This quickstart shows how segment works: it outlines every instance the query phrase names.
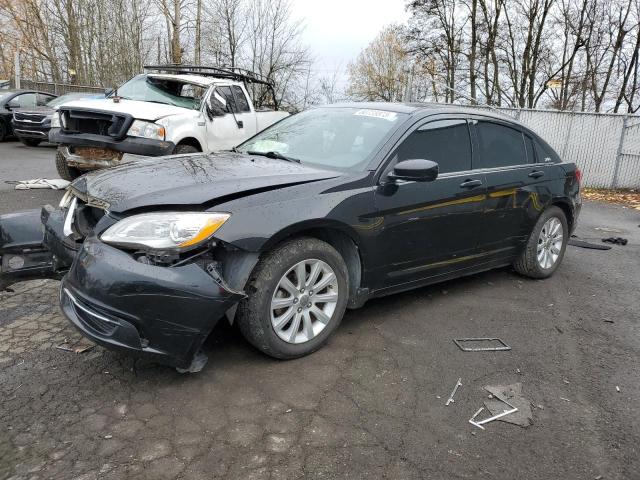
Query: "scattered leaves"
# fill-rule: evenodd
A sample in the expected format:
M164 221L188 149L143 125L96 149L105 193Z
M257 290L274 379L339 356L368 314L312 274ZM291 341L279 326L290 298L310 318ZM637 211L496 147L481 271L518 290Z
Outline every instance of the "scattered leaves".
M635 190L628 190L624 189L616 190L604 189L584 188L581 192L583 198L587 200L601 201L625 205L640 211L640 192Z

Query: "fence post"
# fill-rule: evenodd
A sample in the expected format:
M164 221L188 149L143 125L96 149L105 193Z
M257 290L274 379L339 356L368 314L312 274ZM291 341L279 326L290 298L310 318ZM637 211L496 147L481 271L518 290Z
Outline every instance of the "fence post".
M15 64L14 66L15 84L15 88L20 90L21 86L21 73L20 56L19 51L16 51L14 59Z
M561 157L562 161L566 161L566 152L571 136L571 134L575 117L575 113L572 112L568 114L572 115L571 116L569 126L564 143ZM563 113L567 113L565 112L560 112Z
M614 171L611 188L616 189L618 185L618 180L620 165L622 158L622 152L628 121L628 115L625 115L623 119L622 129L621 131L618 148L617 149L615 162Z

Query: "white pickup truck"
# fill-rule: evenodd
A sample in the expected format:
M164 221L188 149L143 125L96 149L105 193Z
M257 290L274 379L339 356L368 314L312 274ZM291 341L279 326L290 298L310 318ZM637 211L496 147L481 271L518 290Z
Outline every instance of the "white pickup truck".
M85 171L114 166L122 162L125 153L152 156L199 152L209 152L231 149L265 128L287 116L288 112L278 111L272 84L250 72L215 67L173 66L147 66L144 73L134 77L103 99L73 101L63 104L53 118L49 138L51 142L59 145L56 155L56 166L61 178L73 180ZM246 89L249 85L272 95L276 110L256 109Z

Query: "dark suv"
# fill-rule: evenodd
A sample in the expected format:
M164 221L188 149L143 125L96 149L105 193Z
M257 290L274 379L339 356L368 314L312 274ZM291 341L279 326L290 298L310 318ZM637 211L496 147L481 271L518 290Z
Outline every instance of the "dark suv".
M468 108L441 105L372 103L335 105L313 109L284 119L229 152L183 155L143 160L75 179L59 208L0 217L0 251L4 283L35 276L63 276L60 296L63 312L85 335L105 346L143 354L192 371L202 367L201 345L219 320L226 315L255 347L276 358L294 358L317 350L338 326L346 308L360 307L367 299L512 264L518 273L537 279L548 277L559 267L580 211L580 173L575 164L563 162L541 137L510 118Z
M13 134L12 121L14 111L18 109L44 106L58 96L48 93L29 90L0 90L0 143Z

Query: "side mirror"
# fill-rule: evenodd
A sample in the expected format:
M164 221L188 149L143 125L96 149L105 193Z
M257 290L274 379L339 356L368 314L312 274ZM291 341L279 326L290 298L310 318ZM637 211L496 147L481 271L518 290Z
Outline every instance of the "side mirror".
M434 181L437 178L439 171L438 163L424 159L411 159L398 162L388 177L392 180L402 180L424 182Z
M14 101L11 101L6 104L6 108L7 110L11 110L15 109L20 108L20 104L19 103Z
M105 90L104 88L104 96L107 97L110 95L114 92L114 89L110 88L106 88Z
M223 109L219 106L215 104L212 104L212 102L207 102L206 106L207 112L211 118L217 117L221 117L225 116L225 113Z

